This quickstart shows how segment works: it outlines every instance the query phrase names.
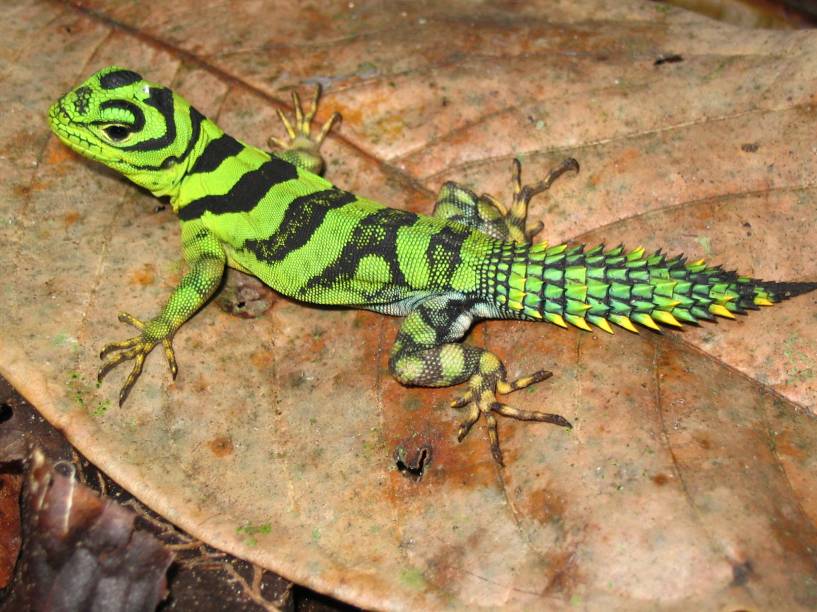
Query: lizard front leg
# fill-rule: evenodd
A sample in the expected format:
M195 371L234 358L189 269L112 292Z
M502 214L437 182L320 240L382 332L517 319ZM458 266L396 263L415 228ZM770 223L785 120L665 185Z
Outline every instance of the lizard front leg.
M273 154L301 168L320 175L326 165L319 151L320 147L334 124L341 119L341 114L335 111L321 127L315 136L311 136L311 124L316 114L321 94L321 87L317 84L309 110L304 113L299 95L293 90L292 99L294 111L294 121L291 122L281 110L277 108L277 114L287 133L287 138L281 139L274 137L269 137L269 144L276 146L282 150Z
M468 408L467 416L459 428L457 440L462 441L483 414L486 418L492 455L499 465L504 465L498 437L496 414L520 420L546 422L570 428L571 424L560 415L542 412L518 410L498 401L495 393L506 394L544 380L551 375L543 370L509 383L503 365L497 356L482 348L458 342L468 329L473 319L470 309L475 305L461 298L436 296L420 303L403 321L391 353L389 365L392 373L398 381L405 385L433 387L451 386L468 381L469 389L464 395L452 402L452 408Z
M119 405L121 406L141 373L145 358L155 346L161 343L174 379L178 370L172 343L173 335L210 297L218 286L224 271L226 256L218 240L198 221L182 222L181 234L184 257L190 267L189 272L183 277L159 315L144 322L125 312L119 314L119 320L132 325L140 330L139 334L127 340L108 344L101 351L100 358L105 360L98 373L99 382L111 370L125 361L134 360L134 365L119 393Z

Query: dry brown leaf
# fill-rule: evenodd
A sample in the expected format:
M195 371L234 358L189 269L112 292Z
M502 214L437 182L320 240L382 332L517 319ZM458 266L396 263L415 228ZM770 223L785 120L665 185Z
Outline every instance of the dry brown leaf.
M519 156L531 181L569 154L583 165L579 177L561 179L547 198L536 199L532 215L547 222L542 238L629 244L697 254L760 278L817 280L812 244L817 226L814 147L817 40L813 32L741 31L653 2L357 3L221 3L88 1L80 5L11 0L3 23L0 158L4 290L0 326L0 370L90 458L156 510L200 538L317 589L369 607L613 607L804 608L817 606L815 446L817 438L817 297L805 296L742 319L678 333L604 336L514 322L478 325L471 338L505 358L512 376L546 367L555 378L509 398L514 405L559 411L575 424L572 432L536 425L500 423L507 468L499 472L480 430L458 445L453 438L459 416L446 408L453 390L405 389L391 379L385 362L399 322L370 313L311 309L280 299L259 320L231 317L211 304L180 331L175 344L182 372L172 383L159 356L153 356L125 408L115 408L116 378L95 387L98 347L127 333L114 319L118 309L148 316L157 310L180 275L178 226L170 211L153 212L157 202L100 167L79 159L50 137L43 118L49 102L96 69L117 62L174 87L235 136L259 145L279 130L274 113L292 87L320 81L327 89L322 113L343 112L344 126L327 142L328 176L339 185L396 206L429 213L438 186L451 179L507 199L511 158ZM396 468L395 451L411 463L426 446L432 449L421 480Z

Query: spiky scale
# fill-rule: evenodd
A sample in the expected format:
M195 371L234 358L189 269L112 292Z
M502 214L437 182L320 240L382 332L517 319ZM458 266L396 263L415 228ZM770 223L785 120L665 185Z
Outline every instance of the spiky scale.
M592 323L604 331L610 334L614 334L613 330L606 319L600 316L588 315L587 319Z
M673 311L673 315L678 319L682 321L687 322L693 324L697 324L697 320L692 314L689 310L681 308L674 308Z
M564 319L561 314L549 312L546 312L544 316L548 321L557 325L564 328L568 327Z
M530 293L539 294L545 282L540 278L529 276L525 279L524 290Z
M592 306L582 301L569 299L568 300L565 308L565 312L576 315L582 314L586 311Z
M586 321L584 317L572 314L568 314L564 317L569 323L581 329L588 331L592 331L592 330Z
M708 307L704 308L699 306L694 306L689 310L697 319L701 319L709 321L714 321L715 317L709 312Z
M643 299L651 299L655 290L653 286L649 284L638 284L632 287L632 296Z
M645 251L644 247L638 247L629 253L628 253L626 257L628 261L633 262L631 261L641 260L643 256Z
M632 289L631 285L620 282L613 282L610 288L610 295L617 300L626 301L630 299Z
M587 291L588 295L594 298L599 299L606 299L610 285L606 283L595 280L591 278L588 280Z
M675 289L678 283L674 281L668 282L655 283L655 294L659 296L668 297L672 297Z
M603 316L607 315L611 308L608 304L600 300L591 297L587 299L591 307L588 312L594 315Z
M665 310L670 311L677 306L681 304L681 301L660 296L654 296L652 299L653 304L657 307Z
M583 302L587 299L588 287L583 284L568 284L565 288L565 293L567 297L571 300L577 300Z
M575 266L570 266L565 269L565 278L568 283L574 283L582 285L586 284L586 278L587 268L582 265L573 265Z
M617 315L615 314L608 317L610 321L623 328L634 333L639 333L637 328L632 324L631 320L627 317L622 315Z
M611 280L618 281L622 282L627 280L628 276L628 270L625 268L621 268L609 267L606 271L606 277ZM608 266L613 265L608 262Z
M545 288L544 294L547 299L552 300L557 300L562 298L564 294L565 288L561 286L553 284L547 284Z
M660 328L655 322L649 314L643 313L634 313L631 317L632 320L638 323L656 331L660 331Z
M681 328L682 324L674 317L672 313L667 311L661 310L654 310L651 314L652 318L657 321L664 324L673 326Z
M688 281L672 281L674 285L674 294L688 295L691 290L693 284Z
M558 313L560 314L564 312L564 304L562 301L550 300L545 300L545 311L553 313Z
M511 288L520 291L524 291L525 289L526 278L524 276L512 275L508 281Z
M564 261L565 257L564 253L557 253L559 254L549 255L544 259L544 264L549 266L553 266L558 263Z
M624 314L624 313L629 314L633 308L629 302L615 299L610 299L609 303L611 307L615 313Z
M711 304L709 307L709 311L713 314L723 317L733 319L735 318L733 314L726 308L722 305L718 304Z
M558 268L552 267L550 268L545 268L544 273L544 279L550 283L557 283L562 284L564 276L563 270Z

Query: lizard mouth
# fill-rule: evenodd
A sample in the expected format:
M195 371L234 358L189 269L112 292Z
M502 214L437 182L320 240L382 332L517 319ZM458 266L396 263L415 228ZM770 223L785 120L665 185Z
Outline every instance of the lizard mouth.
M69 113L63 105L64 96L58 100L49 108L48 115L49 124L52 130L62 142L74 150L93 159L105 163L116 161L111 159L104 154L104 149L99 144L85 135L87 131L84 127L73 122Z

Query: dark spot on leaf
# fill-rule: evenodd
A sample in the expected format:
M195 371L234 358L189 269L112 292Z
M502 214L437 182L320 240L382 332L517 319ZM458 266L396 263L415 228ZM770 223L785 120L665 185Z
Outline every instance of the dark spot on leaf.
M679 54L662 54L654 61L654 65L657 66L668 63L677 63L682 62L684 58Z
M653 475L652 480L656 485L660 486L664 486L669 480L669 478L664 474L658 474L654 476Z
M733 575L732 586L742 586L746 584L754 573L752 562L748 560L742 563L732 563Z
M397 469L406 477L416 481L421 480L424 474L425 469L431 463L432 450L430 446L425 446L412 449L406 449L406 447L401 445L395 449L394 457Z
M227 436L220 436L215 438L208 443L208 446L213 454L217 457L222 457L232 455L234 447L231 438Z

